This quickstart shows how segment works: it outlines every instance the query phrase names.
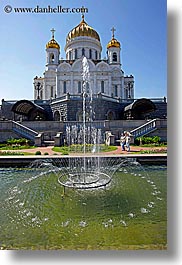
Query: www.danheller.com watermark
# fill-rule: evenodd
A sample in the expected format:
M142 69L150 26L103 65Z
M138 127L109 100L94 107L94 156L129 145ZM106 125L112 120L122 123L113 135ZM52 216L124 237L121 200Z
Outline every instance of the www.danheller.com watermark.
M33 13L37 14L42 13L53 13L51 14L58 13L62 14L73 13L88 13L88 8L81 6L83 7L76 7L72 8L68 7L62 7L61 5L55 6L57 7L52 7L49 5L46 7L40 7L38 4L37 6L33 8L29 7L12 7L11 5L7 5L4 7L4 11L7 13Z

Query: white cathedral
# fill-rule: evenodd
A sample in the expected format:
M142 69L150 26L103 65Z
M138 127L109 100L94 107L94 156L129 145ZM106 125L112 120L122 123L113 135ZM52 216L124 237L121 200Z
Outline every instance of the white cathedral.
M99 34L90 26L86 22L83 15L80 23L69 32L66 38L66 42L65 49L66 59L61 59L60 46L56 40L54 34L55 30L52 28L52 38L46 45L46 68L43 77L34 77L34 99L47 100L51 100L58 99L67 94L77 96L82 94L82 59L84 55L87 59L89 64L90 78L89 86L91 86L93 95L103 94L103 96L125 100L130 100L134 99L134 76L125 76L121 63L121 46L119 41L115 38L114 33L115 29L112 27L112 38L107 45L107 58L102 59L101 56L102 46L100 40Z
M101 58L102 47L99 35L94 29L85 22L84 15L82 15L82 19L80 23L69 32L66 38L65 52L66 58L62 59L63 54L60 54L60 46L54 36L55 30L52 28L52 38L46 45L46 67L42 78L37 76L34 79L34 100L29 100L25 99L19 100L7 101L3 99L0 108L0 120L11 120L26 123L22 126L17 123L13 123L15 127L14 131L26 137L31 130L44 131L45 139L52 140L55 136L55 130L63 135L66 135L66 125L73 124L79 125L85 115L87 121L94 121L96 126L102 129L103 134L107 129L118 137L124 129L123 125L128 130L128 125L132 129L136 128L136 123L131 120L138 120L140 126L150 119L166 119L167 115L167 102L165 97L162 99L134 98L134 79L133 75L124 75L121 62L121 47L120 43L115 37L115 29L112 27L112 37L107 46L107 54L105 59ZM83 111L83 99L84 95L83 86L83 74L82 63L85 56L89 65L89 81L86 88L87 93L85 100L89 105L85 104L85 108ZM161 131L163 139L166 139L166 135ZM45 121L57 121L54 123L45 123ZM149 130L154 129L149 122ZM113 122L115 119L122 122ZM129 123L123 121L130 120ZM28 126L27 130L25 126Z

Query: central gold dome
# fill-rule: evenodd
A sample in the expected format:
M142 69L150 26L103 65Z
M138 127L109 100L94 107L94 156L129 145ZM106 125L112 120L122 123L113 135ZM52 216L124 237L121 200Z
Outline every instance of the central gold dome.
M98 33L90 26L86 23L84 19L84 15L82 15L82 20L79 24L68 33L66 40L67 41L71 40L73 38L82 36L86 36L94 38L98 40L99 42L100 40L100 38Z

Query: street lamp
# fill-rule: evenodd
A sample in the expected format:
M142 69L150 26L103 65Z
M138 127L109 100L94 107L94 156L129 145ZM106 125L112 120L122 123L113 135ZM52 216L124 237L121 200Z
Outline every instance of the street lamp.
M35 90L37 90L37 99L40 99L40 92L42 89L42 84L39 82L35 83L34 84Z
M131 90L133 87L133 81L129 81L127 86L128 90L128 98L131 98Z

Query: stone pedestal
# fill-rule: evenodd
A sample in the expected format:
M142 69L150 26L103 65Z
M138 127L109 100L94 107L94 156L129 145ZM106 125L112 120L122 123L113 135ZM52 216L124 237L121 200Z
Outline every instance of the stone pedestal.
M54 138L54 146L62 146L63 144L63 133L62 132L58 132Z
M40 147L42 146L43 138L43 133L39 133L36 137L35 135L35 146Z

